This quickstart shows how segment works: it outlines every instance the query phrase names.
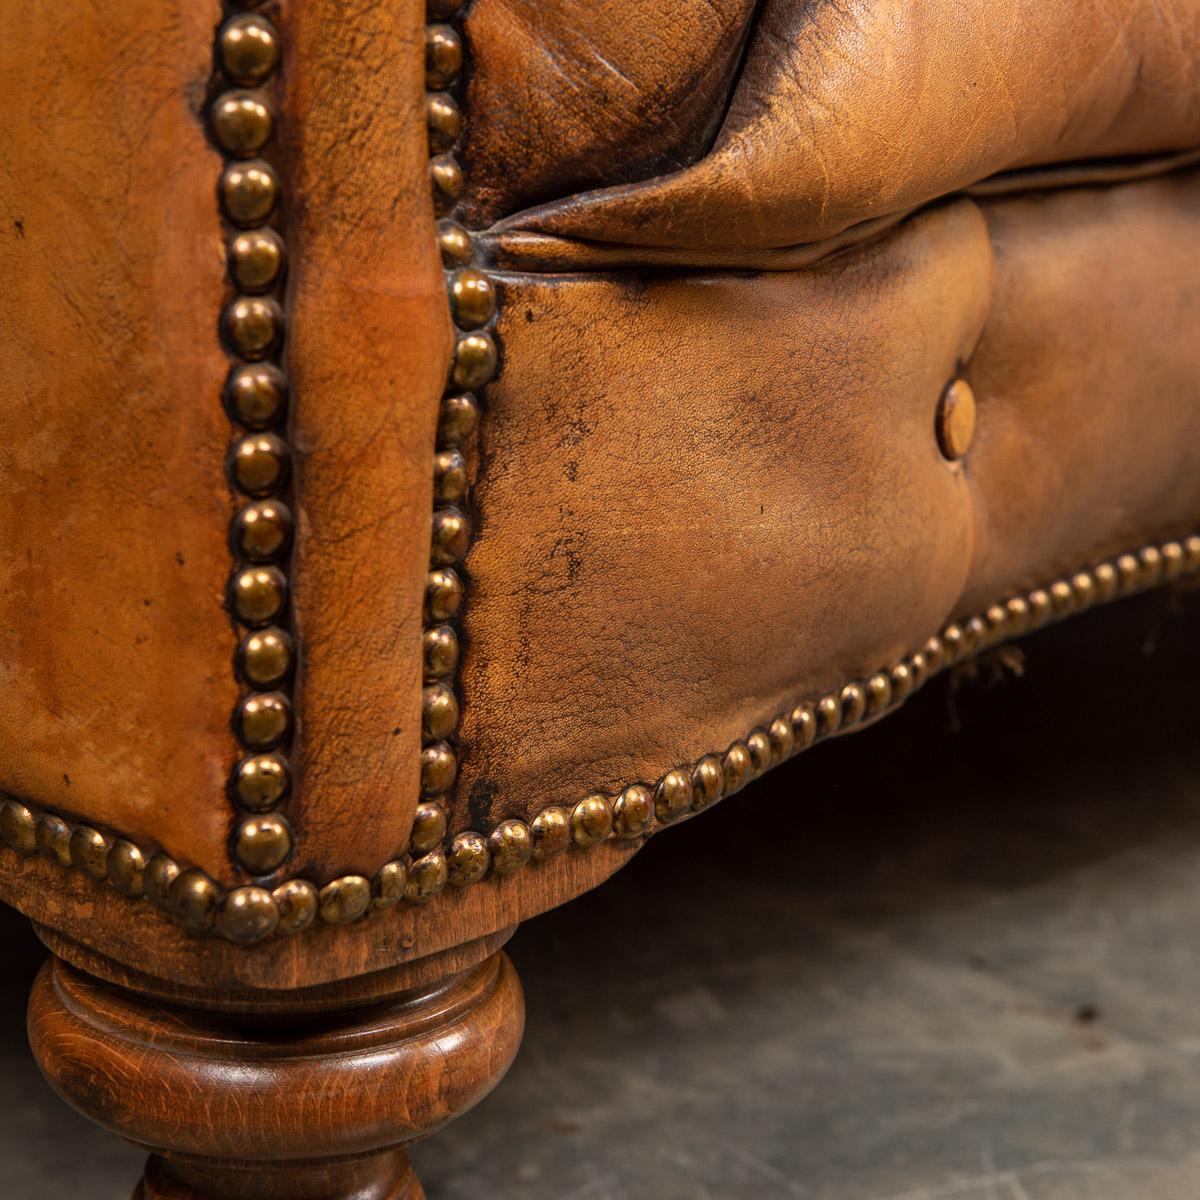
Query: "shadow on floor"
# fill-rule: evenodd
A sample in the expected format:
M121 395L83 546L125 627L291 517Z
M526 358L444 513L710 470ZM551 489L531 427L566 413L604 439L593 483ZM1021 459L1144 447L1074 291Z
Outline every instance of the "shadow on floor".
M880 727L812 751L713 812L654 841L608 885L523 927L509 947L526 985L530 1028L509 1080L474 1112L412 1153L431 1200L942 1200L1192 1200L1200 1191L1200 940L1200 599L1155 594L1028 640L1021 677L996 662L969 678L938 682ZM69 1113L38 1078L23 1042L23 1002L41 951L18 916L5 914L6 973L0 989L0 1195L7 1200L126 1200L141 1157Z

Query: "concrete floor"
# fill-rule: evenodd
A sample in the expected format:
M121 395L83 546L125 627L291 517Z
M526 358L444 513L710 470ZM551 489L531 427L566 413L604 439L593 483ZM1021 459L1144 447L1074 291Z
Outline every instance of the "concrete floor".
M1200 599L1153 596L1084 618L1028 642L1024 676L988 687L988 672L956 689L937 684L881 727L805 755L718 811L657 839L609 885L523 928L510 946L527 988L530 1030L517 1064L497 1094L412 1155L433 1200L1195 1200L1200 1185ZM3 924L6 970L0 993L0 1196L7 1200L126 1200L142 1158L66 1110L41 1082L24 1049L22 1008L41 951L12 913Z

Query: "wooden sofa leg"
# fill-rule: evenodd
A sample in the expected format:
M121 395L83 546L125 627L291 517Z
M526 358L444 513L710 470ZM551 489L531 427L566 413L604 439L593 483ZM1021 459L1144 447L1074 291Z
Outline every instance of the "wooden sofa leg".
M172 999L164 983L152 995L94 977L52 956L35 981L29 1009L30 1040L39 1065L57 1091L88 1118L153 1152L133 1200L424 1200L403 1148L469 1108L498 1082L514 1058L523 1029L523 999L515 969L500 951L450 978L380 998L378 976L252 1002L243 996L187 991Z

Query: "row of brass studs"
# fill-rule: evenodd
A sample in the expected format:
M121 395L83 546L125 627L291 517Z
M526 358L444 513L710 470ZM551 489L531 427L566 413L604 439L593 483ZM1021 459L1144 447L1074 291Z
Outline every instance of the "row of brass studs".
M282 496L289 482L289 448L280 433L286 418L288 381L275 362L284 341L285 317L278 299L285 265L284 241L269 223L280 202L279 180L271 165L257 156L268 147L274 132L274 114L263 88L276 73L281 55L278 29L260 13L236 12L217 33L217 65L226 87L212 101L209 114L212 135L226 157L220 188L222 207L231 228L227 251L230 276L237 292L223 316L223 334L233 361L225 391L225 409L240 429L229 453L229 479L243 500L229 533L236 564L231 584L230 606L242 630L235 668L247 691L238 701L232 723L243 753L231 776L230 791L242 814L232 840L237 863L255 877L277 871L290 852L292 841L287 821L276 810L288 793L291 772L283 751L291 734L292 708L286 689L294 668L295 649L292 636L283 625L288 603L288 580L280 565L292 546L293 516ZM213 882L195 872L182 872L172 881L181 914L189 925L203 929L216 899ZM259 0L232 0L237 10L256 7Z
M424 682L422 721L421 801L415 815L409 850L414 863L406 884L410 899L422 901L446 883L446 869L438 860L425 857L444 841L448 818L442 800L458 778L458 756L455 741L461 711L455 681L459 658L459 635L456 621L461 619L465 589L460 570L470 544L469 486L480 416L479 390L494 377L499 359L493 329L498 306L496 287L488 275L473 265L474 249L469 233L450 217L464 188L464 177L454 153L463 129L463 116L456 94L465 64L462 36L451 22L460 8L461 0L430 0L425 38L426 98L430 184L452 318L456 329L455 352L441 407L433 466L434 515L423 637Z
M126 897L144 897L196 930L212 930L236 944L252 944L274 933L293 934L318 921L339 926L396 904L422 905L448 888L459 889L491 877L504 877L573 848L590 848L612 839L636 840L727 798L768 769L831 735L848 730L898 706L932 676L995 645L1096 605L1200 572L1200 536L1154 544L1010 598L965 621L949 623L919 650L890 668L793 707L725 749L666 772L654 785L635 783L614 796L594 794L571 806L549 806L529 820L504 819L488 835L466 830L447 839L443 813L424 809L413 829L414 854L387 863L373 878L347 874L320 887L298 878L273 888L241 887L224 894L203 872L182 868L163 854L148 855L132 843L7 798L0 806L0 836L18 855L37 855L109 883Z

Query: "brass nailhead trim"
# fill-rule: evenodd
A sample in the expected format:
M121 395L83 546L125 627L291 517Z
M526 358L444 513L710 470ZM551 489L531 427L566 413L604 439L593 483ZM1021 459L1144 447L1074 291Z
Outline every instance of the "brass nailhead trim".
M462 0L428 0L428 23L425 36L429 178L437 225L437 237L446 272L447 299L458 336L440 411L436 449L432 463L434 508L423 640L424 688L422 718L421 801L411 833L403 895L411 903L426 903L447 886L461 887L480 880L491 869L499 873L521 866L534 851L527 827L528 849L520 841L479 835L458 838L442 851L447 834L447 811L440 800L452 790L458 775L457 733L462 703L456 687L460 652L460 625L466 592L461 565L469 552L471 538L470 491L476 459L480 412L480 389L495 377L500 353L493 333L500 299L495 281L475 263L471 234L451 217L466 184L455 151L465 123L459 87L465 55L462 31L455 22Z
M286 751L293 725L289 686L295 663L294 633L285 626L288 591L285 559L292 542L293 518L285 497L291 470L284 426L288 394L287 379L277 361L287 332L282 302L286 248L281 234L266 223L282 202L282 183L268 160L278 119L268 91L281 59L281 34L273 23L257 13L232 13L215 33L219 88L209 107L211 135L226 157L218 189L227 223L227 264L234 293L222 312L221 332L232 361L222 401L236 428L226 464L230 483L241 504L228 532L235 562L228 604L241 629L234 668L245 689L232 713L232 727L242 753L230 776L228 793L239 815L230 843L233 860L252 877L276 873L292 849L291 829L277 808L289 797L290 781ZM305 906L294 888L278 897L263 887L238 888L223 901L208 877L189 869L170 881L156 877L167 868L153 859L141 886L193 930L215 930L233 942L250 943L277 930L303 927ZM137 886L127 851L119 864L121 880ZM231 8L252 7L239 0Z
M250 945L274 934L294 934L318 922L339 926L400 903L421 906L446 891L509 875L572 849L586 849L614 839L638 840L726 798L761 773L822 740L897 707L932 676L992 646L1097 604L1200 573L1200 533L1184 539L1154 544L1007 599L966 620L948 624L917 651L888 668L788 709L724 750L667 771L654 785L634 783L615 796L596 794L581 799L572 809L550 805L528 821L509 818L486 834L469 830L448 834L442 804L426 799L417 810L411 851L388 862L371 878L359 875L340 876L321 887L305 879L289 879L272 889L250 885L225 892L202 872L81 823L33 809L13 797L0 801L0 838L20 857L42 856L54 863L109 883L124 897L143 897L198 933L212 932L236 944ZM269 862L287 828L281 817L268 813L247 823L260 843L255 849ZM260 784L272 797L277 784L270 764L283 762L274 754L255 760L268 783Z

